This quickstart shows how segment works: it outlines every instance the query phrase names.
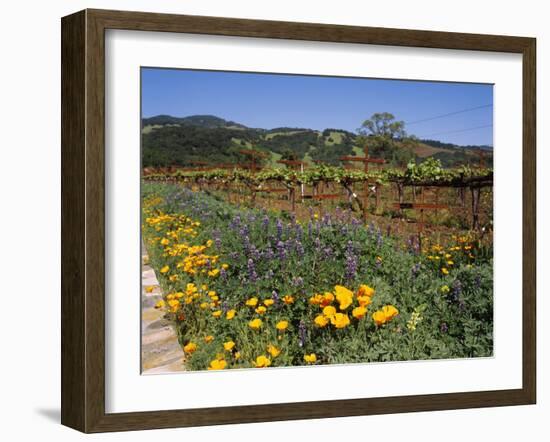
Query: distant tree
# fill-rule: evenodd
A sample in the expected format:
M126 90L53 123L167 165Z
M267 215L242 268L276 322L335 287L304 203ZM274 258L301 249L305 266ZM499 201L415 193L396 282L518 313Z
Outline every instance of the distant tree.
M294 161L298 159L296 152L293 151L287 148L285 148L281 154L281 159L284 160L289 160Z
M358 131L361 135L370 136L385 137L391 139L398 138L402 138L406 135L405 130L405 123L402 121L397 121L392 113L385 112L380 113L374 113L371 118L364 121Z
M382 158L393 165L401 166L405 165L412 159L417 158L414 149L419 141L414 137L408 137L405 130L405 122L396 120L393 114L386 112L375 113L368 119L364 121L358 130L359 134L356 141L359 146L367 145L369 148L369 154L375 157Z

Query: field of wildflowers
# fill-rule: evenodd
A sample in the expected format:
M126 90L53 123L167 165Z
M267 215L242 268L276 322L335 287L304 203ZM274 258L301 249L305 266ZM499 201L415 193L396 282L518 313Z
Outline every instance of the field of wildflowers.
M491 356L493 346L493 287L492 250L469 235L455 237L453 243L444 245L426 240L421 244L386 235L374 224L365 225L350 212L341 210L321 216L312 212L309 219L299 221L287 213L237 207L209 194L166 183L143 183L142 232L144 242L164 293L164 299L157 304L176 325L188 370L250 368Z

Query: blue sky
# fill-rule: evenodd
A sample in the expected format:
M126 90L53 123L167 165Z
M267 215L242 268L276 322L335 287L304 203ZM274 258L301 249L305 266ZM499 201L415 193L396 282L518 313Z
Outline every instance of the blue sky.
M493 144L493 85L478 84L335 77L305 76L148 68L142 68L142 117L164 114L180 117L199 114L210 114L251 127L270 129L276 127L304 127L313 129L340 128L355 132L362 122L376 112L389 112L395 115L396 119L405 121L407 133L461 145L474 144Z

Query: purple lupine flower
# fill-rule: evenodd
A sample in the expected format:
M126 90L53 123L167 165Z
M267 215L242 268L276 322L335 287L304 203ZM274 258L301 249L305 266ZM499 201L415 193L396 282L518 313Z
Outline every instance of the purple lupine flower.
M315 249L317 249L321 247L321 241L319 237L315 237L314 242Z
M239 233L239 235L248 237L250 232L248 225L244 225L240 228Z
M274 301L275 305L278 305L280 301L280 299L279 295L277 291L273 290L272 293L272 297Z
M255 245L251 245L249 251L249 255L254 261L258 261L260 259L261 255L260 251L257 249Z
M224 315L225 314L226 314L229 309L229 305L228 305L227 301L223 301L221 305L221 309Z
M227 279L227 273L225 269L223 268L221 268L220 273L220 278L222 281L226 281Z
M481 276L478 272L478 274L476 274L474 281L474 286L477 290L478 289L481 287Z
M378 228L377 231L377 247L380 248L382 246L383 242L383 237L380 228Z
M303 320L300 320L298 331L299 341L299 346L302 347L304 346L307 338L307 329L305 324Z
M213 231L214 242L217 249L220 250L222 245L221 239L220 234L221 236L221 233L219 229L217 229Z
M299 277L294 277L292 280L292 285L296 286L297 287L302 287L304 283L303 278Z
M308 227L307 234L308 238L312 236L313 225L311 221L308 222Z
M249 254L250 248L251 247L250 240L248 236L249 235L245 235L244 237L243 235L243 247L245 251L246 254Z
M282 222L278 217L276 221L276 222L277 240L280 241L282 240L283 230L283 226Z
M375 232L375 226L373 222L371 221L368 228L368 231L371 236L374 236Z
M264 215L262 222L263 227L266 232L268 231L269 225L269 217L266 215Z
M411 235L407 240L407 247L410 252L413 252L414 248L413 242L414 238L415 237Z
M296 253L297 254L299 258L302 258L304 256L305 252L303 245L300 241L297 240L295 243L295 247Z
M287 253L286 250L286 246L284 242L283 241L279 241L276 246L277 248L278 256L281 261L284 261L286 258Z
M269 261L273 259L274 255L274 253L272 247L270 242L267 246L263 253L264 258Z
M296 239L299 241L301 241L303 237L303 230L300 224L296 224L295 227Z
M248 271L248 275L249 281L254 282L257 280L257 275L255 269L254 263L252 259L248 259L247 269Z
M448 331L448 327L447 323L443 322L442 324L441 322L440 329L441 333L447 333Z
M331 247L325 247L323 250L323 255L325 259L330 259L333 255L333 251Z
M346 280L351 281L355 278L357 272L357 268L358 262L355 253L352 241L349 241L346 247L345 253L344 253L346 261L346 267L345 276Z
M451 289L451 295L450 297L452 301L457 302L459 301L459 297L462 292L462 284L460 280L456 279L452 282Z
M413 278L414 280L418 275L418 274L420 271L421 265L420 263L416 263L412 268L411 271L411 275Z
M236 230L240 227L241 223L241 220L239 215L237 213L229 225L231 229Z

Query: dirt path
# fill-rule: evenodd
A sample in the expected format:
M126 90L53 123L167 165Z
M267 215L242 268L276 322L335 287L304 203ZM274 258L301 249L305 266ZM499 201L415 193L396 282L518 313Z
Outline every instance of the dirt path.
M163 312L154 308L157 302L162 299L162 293L154 271L148 264L148 256L143 246L142 261L142 287L141 302L142 308L141 327L142 339L141 348L142 374L153 374L184 371L183 359L184 354L178 342L177 335L173 323L163 318Z

